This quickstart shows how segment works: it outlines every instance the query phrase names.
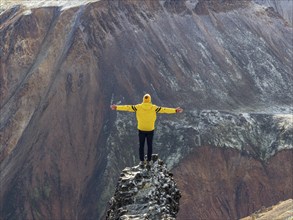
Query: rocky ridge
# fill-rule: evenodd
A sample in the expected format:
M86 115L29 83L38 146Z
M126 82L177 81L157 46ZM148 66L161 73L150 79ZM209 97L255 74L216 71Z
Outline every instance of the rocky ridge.
M125 168L122 172L119 179L114 196L111 199L109 203L110 204L106 219L111 220L119 219L124 220L131 219L142 220L146 219L159 220L163 219L168 220L175 220L177 214L179 210L179 200L181 196L179 191L173 178L173 174L168 171L163 161L158 158L158 155L152 155L152 159L153 163L151 165L143 167L139 166Z
M281 150L292 149L293 129L293 115L286 111L277 113L257 112L233 112L213 110L193 110L195 111L186 110L184 114L170 117L161 115L158 116L158 120L156 134L156 143L155 148L165 161L170 168L177 164L195 148L202 146L212 146L222 148L227 148L236 149L247 155L265 161ZM131 130L135 125L135 119L134 115L122 113L118 113L117 120L115 123L115 127L107 142L110 148L119 151L119 147L115 146L115 142L127 146L136 141L136 136L132 135L125 139L124 130Z

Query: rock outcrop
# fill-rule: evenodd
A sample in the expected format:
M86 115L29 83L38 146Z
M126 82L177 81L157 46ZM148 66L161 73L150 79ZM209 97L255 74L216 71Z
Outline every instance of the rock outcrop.
M125 168L122 172L119 179L114 196L110 200L110 205L106 219L110 220L123 219L125 220L130 219L142 220L146 219L159 220L163 219L168 220L175 220L177 214L179 209L179 200L181 196L179 191L173 178L173 174L168 171L163 161L158 158L158 155L152 155L152 159L153 163L151 165L143 167L139 166Z
M184 115L159 116L155 135L154 152L158 153L169 168L192 165L192 159L185 160L193 152L202 147L212 148L220 152L215 159L229 165L231 173L238 165L239 160L255 160L256 167L269 161L281 160L279 153L285 150L290 155L292 151L292 123L293 83L292 77L293 33L289 18L292 1L282 1L242 0L153 0L135 1L131 0L46 1L46 7L26 1L12 7L2 7L7 1L1 1L0 16L0 178L0 211L2 219L100 219L105 214L107 202L114 192L121 168L137 164L137 133L134 115L109 111L110 103L127 104L138 103L145 92L151 93L155 104L162 106L183 107ZM260 169L263 174L255 177L272 196L257 203L266 206L277 203L276 199L284 200L286 196L276 184L271 186L259 176L268 174L267 169ZM258 209L259 205L250 207L241 192L230 198L240 204L236 212L234 206L222 213L217 212L219 218L226 213L239 213L239 217L246 216ZM234 160L219 156L233 149L238 152L240 159ZM275 162L273 175L277 176L284 171L281 162ZM203 203L197 213L207 213L208 206ZM196 189L180 188L184 196L186 192L195 193ZM189 178L196 184L196 176L186 176L181 179ZM229 195L238 189L232 183ZM211 183L222 183L221 175ZM218 208L217 204L225 204L213 199L213 206ZM204 157L210 158L210 151L206 149ZM204 169L206 165L200 165L196 169ZM289 179L293 175L286 173ZM189 207L191 203L183 203Z
M292 3L291 0L254 0L252 1L271 9L267 9L269 10L277 12L280 15L289 23L292 25L293 23Z

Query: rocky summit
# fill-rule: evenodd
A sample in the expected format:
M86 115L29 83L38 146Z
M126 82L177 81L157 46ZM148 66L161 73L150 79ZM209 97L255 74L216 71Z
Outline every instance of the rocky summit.
M114 220L118 219L125 220L131 219L136 220L152 219L153 220L174 220L179 210L179 200L181 195L173 178L173 174L168 171L163 161L158 158L158 155L152 155L152 160L151 164L141 166L127 167L122 172L119 179L114 196L111 199L109 203L110 204L106 219L110 220Z

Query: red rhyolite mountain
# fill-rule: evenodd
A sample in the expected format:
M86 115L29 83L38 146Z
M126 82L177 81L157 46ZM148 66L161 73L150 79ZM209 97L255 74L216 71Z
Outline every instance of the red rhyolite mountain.
M185 110L183 114L171 115L159 115L153 148L171 169L182 195L178 219L234 219L248 215L264 206L268 207L278 202L292 197L292 85L292 20L287 12L293 6L290 0L287 6L279 1L193 0L147 0L143 1L123 0L111 1L101 0L96 2L70 7L55 6L37 7L20 5L0 8L0 112L0 151L1 219L101 219L107 208L107 203L113 194L121 169L138 163L137 136L135 117L132 113L113 112L109 108L110 103L131 104L139 103L144 93L151 93L154 104L173 107L181 106Z

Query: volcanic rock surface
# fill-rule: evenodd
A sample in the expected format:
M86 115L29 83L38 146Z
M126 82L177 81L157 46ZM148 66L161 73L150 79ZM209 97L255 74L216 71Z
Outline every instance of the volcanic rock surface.
M0 121L0 218L8 219L101 219L107 209L107 203L114 193L117 180L122 168L138 164L138 149L135 116L129 113L110 112L109 104L139 104L144 93L150 93L154 103L160 106L182 107L185 113L178 115L159 115L153 148L176 176L182 167L193 167L194 174L183 175L177 185L182 193L182 209L190 210L197 205L196 197L202 202L195 212L178 213L178 218L185 215L193 219L210 214L214 218L220 219L228 216L240 218L248 215L264 206L269 206L293 196L289 188L280 186L292 186L292 175L289 171L292 163L292 119L293 87L292 72L293 38L291 13L293 1L181 0L101 0L96 2L84 1L77 2L51 1L45 7L29 4L13 5L1 0L0 19ZM218 177L206 182L211 193L200 192L193 186L213 176ZM203 180L201 175L222 166L217 174ZM256 201L253 192L258 182L258 193L269 195ZM208 159L199 164L192 156L197 159L199 150L204 152L200 155ZM194 195L194 202L188 203L190 194ZM250 175L256 180L248 185ZM223 195L222 181L227 192ZM208 160L220 162L213 165ZM185 184L184 180L188 178L188 188ZM218 152L211 158L213 151ZM215 210L209 212L211 206Z

